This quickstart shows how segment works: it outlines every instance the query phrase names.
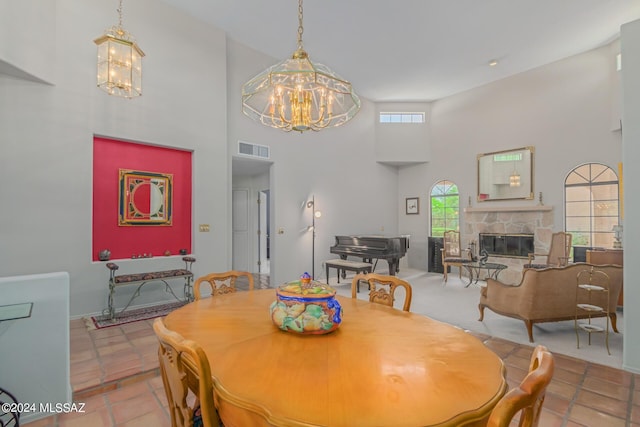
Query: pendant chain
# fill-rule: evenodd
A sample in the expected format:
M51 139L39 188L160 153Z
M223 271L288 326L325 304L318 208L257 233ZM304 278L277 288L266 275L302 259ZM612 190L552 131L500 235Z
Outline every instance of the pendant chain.
M302 35L303 33L303 9L302 0L299 0L298 15L299 22L298 33L298 49L303 49Z

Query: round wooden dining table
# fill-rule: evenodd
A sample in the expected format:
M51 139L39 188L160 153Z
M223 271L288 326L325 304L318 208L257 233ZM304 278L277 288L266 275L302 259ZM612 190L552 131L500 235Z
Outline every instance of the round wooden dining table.
M280 330L271 322L269 306L276 298L274 289L237 292L194 301L170 313L165 319L166 327L196 342L203 348L210 362L217 408L225 427L273 426L394 427L484 425L491 410L507 390L503 361L478 339L460 329L424 316L357 299L337 296L344 312L341 326L332 333L324 335L301 335Z

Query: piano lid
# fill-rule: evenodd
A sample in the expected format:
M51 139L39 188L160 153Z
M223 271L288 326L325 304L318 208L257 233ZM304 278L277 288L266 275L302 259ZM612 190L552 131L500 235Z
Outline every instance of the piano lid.
M406 248L408 245L410 235L393 236L375 235L339 235L335 236L336 244L343 242L347 243L348 242L354 243L364 241L374 242L378 241L382 242L397 241L406 241Z
M363 235L355 236L335 236L335 245L330 248L330 252L335 253L339 253L340 251L351 252L355 251L365 253L378 253L382 252L390 254L400 254L404 255L408 246L408 240L406 236L399 236Z

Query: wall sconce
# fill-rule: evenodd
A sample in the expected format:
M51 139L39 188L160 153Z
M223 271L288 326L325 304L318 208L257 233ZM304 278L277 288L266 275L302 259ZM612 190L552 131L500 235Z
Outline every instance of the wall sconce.
M321 211L315 209L315 199L313 195L312 199L306 203L306 207L312 209L312 224L307 227L307 231L312 231L312 280L315 280L315 240L316 234L315 219L321 217L322 215Z

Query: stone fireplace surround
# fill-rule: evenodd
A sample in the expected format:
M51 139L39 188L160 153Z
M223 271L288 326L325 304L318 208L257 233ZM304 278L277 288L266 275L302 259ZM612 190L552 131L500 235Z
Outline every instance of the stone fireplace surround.
M478 238L480 233L490 233L509 234L534 233L534 252L539 253L544 253L548 251L554 224L552 206L539 206L497 207L468 207L464 209L463 227L461 231L461 244L463 248L471 247L472 242L475 242L476 257L479 251ZM528 259L490 256L488 261L504 264L509 267L500 273L499 280L504 283L515 284L519 283L522 275L523 265L527 263Z

